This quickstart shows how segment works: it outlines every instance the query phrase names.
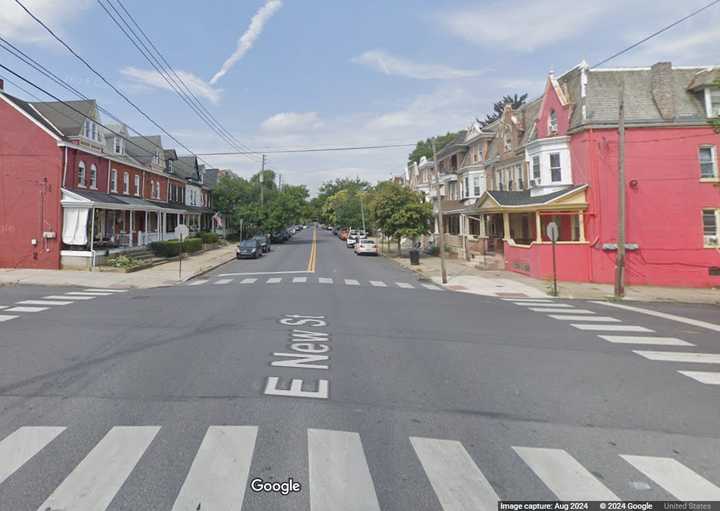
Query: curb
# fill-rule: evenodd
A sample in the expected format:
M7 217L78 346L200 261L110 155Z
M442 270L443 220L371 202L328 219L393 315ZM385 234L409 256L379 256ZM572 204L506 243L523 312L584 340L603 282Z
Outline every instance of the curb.
M213 265L211 267L201 270L190 276L182 279L182 282L186 282L195 278L206 274L213 270L230 262L234 260L236 256L233 256L228 259Z

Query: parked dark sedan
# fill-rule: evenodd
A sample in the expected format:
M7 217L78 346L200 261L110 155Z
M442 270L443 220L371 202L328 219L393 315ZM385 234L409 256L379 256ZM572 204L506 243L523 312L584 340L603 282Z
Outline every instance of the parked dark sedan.
M263 254L264 253L266 253L270 251L270 242L269 237L263 234L259 234L252 238L260 242Z
M245 240L241 241L237 248L236 255L237 259L250 258L256 259L262 256L262 252L263 252L261 244L259 240L252 238L254 239Z

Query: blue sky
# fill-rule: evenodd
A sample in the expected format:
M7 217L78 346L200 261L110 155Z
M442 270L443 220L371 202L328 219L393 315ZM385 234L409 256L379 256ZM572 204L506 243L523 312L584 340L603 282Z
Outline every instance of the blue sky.
M476 116L483 117L497 98L507 93L540 94L548 71L563 72L584 59L592 64L702 5L710 0L608 0L590 3L567 0L442 1L428 2L405 0L245 0L239 1L121 0L173 66L182 73L207 106L237 138L252 149L405 143L447 131L465 128ZM197 153L230 150L174 93L166 89L147 63L94 0L22 0L31 9L156 120ZM57 44L11 0L0 0L0 33L136 129L152 135L158 131ZM314 190L323 180L355 175L374 181L402 172L408 149L396 150L269 156L270 166L283 173L287 182L307 185ZM720 65L720 4L607 66L649 65L662 59L678 65ZM244 177L257 170L257 160L239 156L205 157L210 164L232 169ZM65 99L73 98L1 50L0 61ZM225 74L211 81L235 52L237 58L226 65ZM5 89L22 97L27 95L8 84ZM174 144L164 136L166 146Z

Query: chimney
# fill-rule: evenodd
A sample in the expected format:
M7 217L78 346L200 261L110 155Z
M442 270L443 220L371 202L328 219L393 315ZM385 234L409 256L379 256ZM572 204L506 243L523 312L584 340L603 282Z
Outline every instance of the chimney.
M672 120L675 116L675 104L673 92L672 62L658 62L651 67L651 91L653 99L660 113L661 117L665 120Z

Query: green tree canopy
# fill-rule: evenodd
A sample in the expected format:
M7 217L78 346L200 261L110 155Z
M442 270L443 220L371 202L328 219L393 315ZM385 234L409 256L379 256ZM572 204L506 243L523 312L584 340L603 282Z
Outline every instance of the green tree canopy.
M415 148L408 157L408 162L419 162L423 156L429 160L433 160L432 143L433 138L435 139L436 147L436 151L439 151L458 136L458 132L448 132L444 135L440 135L436 137L428 138L424 140L418 141Z
M375 226L382 230L383 234L399 241L402 237L415 238L430 232L433 215L431 203L424 202L420 194L392 181L379 183L374 189L368 202L371 218Z
M510 105L514 110L519 108L526 103L528 95L527 93L521 95L515 94L513 96L507 95L503 96L503 98L493 104L493 110L491 113L487 114L485 120L476 119L481 126L484 127L494 122L500 118L506 105Z

